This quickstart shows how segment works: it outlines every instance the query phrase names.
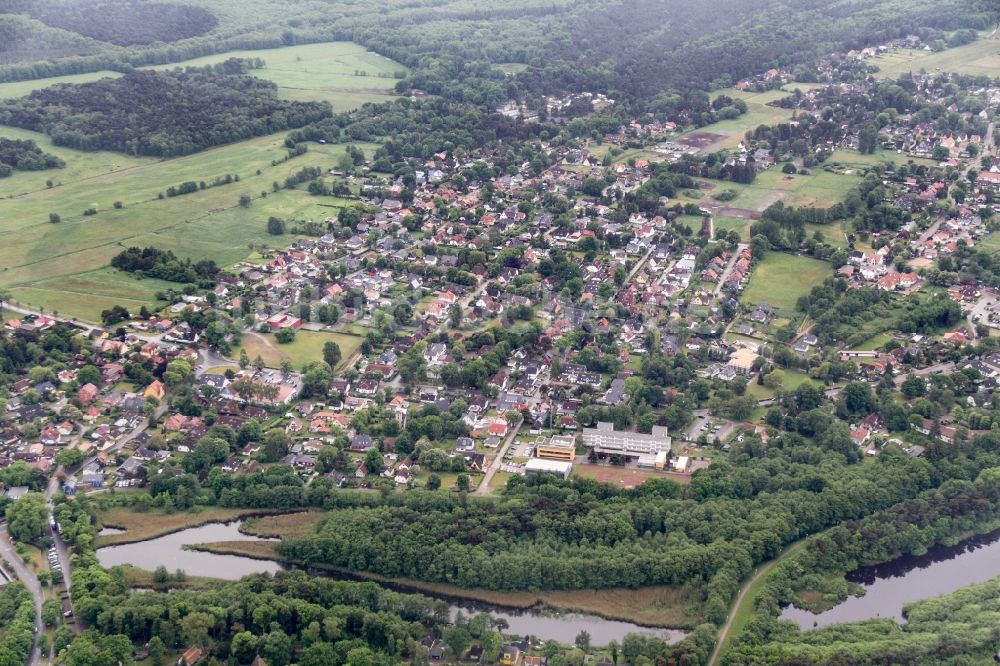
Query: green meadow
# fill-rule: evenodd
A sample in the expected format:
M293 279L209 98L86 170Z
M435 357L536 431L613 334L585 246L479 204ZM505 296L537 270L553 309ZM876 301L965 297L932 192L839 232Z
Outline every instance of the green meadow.
M831 267L829 263L805 257L777 252L770 252L754 269L750 282L742 297L743 301L750 304L769 303L781 314L787 316L794 316L796 303L801 296L808 294L812 287L820 282L831 274Z
M908 49L896 50L870 59L866 62L879 68L878 76L886 78L894 78L908 73L944 71L972 75L983 75L995 77L1000 69L1000 40L982 38L970 44L937 52ZM987 33L983 32L980 37L985 37Z
M262 58L265 62L265 68L250 72L253 76L273 82L279 86L279 95L284 98L300 101L323 100L330 102L336 112L356 108L367 102L387 101L394 98L393 91L396 81L393 74L407 72L406 67L352 42L332 42L294 46L277 49L263 49L228 52L155 67L152 69L169 69L181 66L201 66L222 62L230 58Z
M272 214L290 221L321 220L334 215L348 202L334 197L313 197L303 189L272 191L272 185L305 167L333 168L345 146L310 144L309 153L286 161L285 132L214 148L190 156L161 160L102 151L86 152L55 146L46 135L0 125L0 137L34 140L44 150L64 159L66 168L37 172L19 172L0 181L3 214L0 218L0 288L9 289L13 298L25 304L89 320L98 320L100 311L118 303L132 307L155 303L155 293L170 285L119 274L108 269L108 261L124 247L153 245L196 260L210 258L226 267L251 255L251 246L287 244L288 239L268 235L264 224ZM338 109L353 108L366 102L392 99L393 73L406 68L350 42L335 42L277 49L235 52L187 61L178 65L207 64L235 56L265 58L267 66L254 74L278 83L283 97L328 100ZM0 97L21 94L59 82L95 80L105 73L0 84ZM160 199L159 194L185 181L210 182L228 175L239 176L239 182L212 187L182 196ZM254 197L250 208L241 208L237 202L244 193ZM370 155L377 147L373 144L357 144ZM62 219L57 225L48 221L52 212ZM84 216L85 209L97 209L97 215Z
M786 206L807 207L829 207L844 200L847 194L859 181L859 175L855 173L847 174L830 172L820 168L811 170L808 175L784 174L778 164L758 174L753 184L740 186L725 184L727 188L737 190L741 193L726 206L755 211L762 211L772 204L782 200Z

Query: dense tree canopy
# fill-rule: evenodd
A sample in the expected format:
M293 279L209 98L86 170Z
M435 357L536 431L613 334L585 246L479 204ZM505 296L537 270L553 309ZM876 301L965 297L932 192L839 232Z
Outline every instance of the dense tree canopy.
M113 150L134 155L171 156L189 154L209 147L301 126L330 115L329 104L322 102L290 102L278 98L276 85L243 73L253 62L231 59L218 65L183 70L131 72L120 78L106 78L91 83L58 85L34 91L28 97L0 102L0 123L48 133L55 143L83 150Z

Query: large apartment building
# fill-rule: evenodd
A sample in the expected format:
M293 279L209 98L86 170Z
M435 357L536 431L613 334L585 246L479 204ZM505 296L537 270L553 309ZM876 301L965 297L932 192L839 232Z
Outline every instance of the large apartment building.
M603 422L598 422L595 428L584 428L582 434L584 445L593 448L599 453L639 456L655 455L659 453L669 453L671 446L671 439L668 434L668 428L661 426L654 426L650 434L625 431L615 431L613 423Z

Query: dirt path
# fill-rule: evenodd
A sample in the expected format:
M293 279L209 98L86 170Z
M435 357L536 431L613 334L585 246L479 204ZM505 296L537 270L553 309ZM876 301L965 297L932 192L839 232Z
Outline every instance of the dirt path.
M709 666L716 666L726 645L729 633L743 604L747 601L747 596L752 586L765 575L782 559L805 543L805 539L793 543L787 547L776 557L770 560L756 571L754 575L742 586L727 618L726 622L720 630L716 640L716 644L709 661ZM750 599L750 604L754 600Z

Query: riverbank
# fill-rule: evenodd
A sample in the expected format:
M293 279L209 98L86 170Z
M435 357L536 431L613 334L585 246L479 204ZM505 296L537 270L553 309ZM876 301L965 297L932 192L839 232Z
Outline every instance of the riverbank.
M189 511L166 514L159 510L152 510L141 512L125 507L120 507L98 514L98 529L111 528L126 530L122 533L95 537L94 548L98 549L103 547L145 541L177 532L189 528L202 526L211 523L227 523L246 518L277 514L276 510L258 509L230 509L214 507L195 508Z
M608 620L623 621L650 628L692 629L704 621L701 615L701 602L693 591L667 586L659 586L635 589L617 588L593 590L508 592L482 589L468 589L447 584L422 581L408 578L387 577L365 572L351 571L326 565L312 565L315 569L354 579L371 581L408 592L424 593L442 598L473 601L522 610L544 606L562 611L589 614ZM254 559L273 560L293 565L278 554L275 542L225 541L195 545L192 549L223 555L236 555ZM263 536L266 532L247 529L247 533Z

